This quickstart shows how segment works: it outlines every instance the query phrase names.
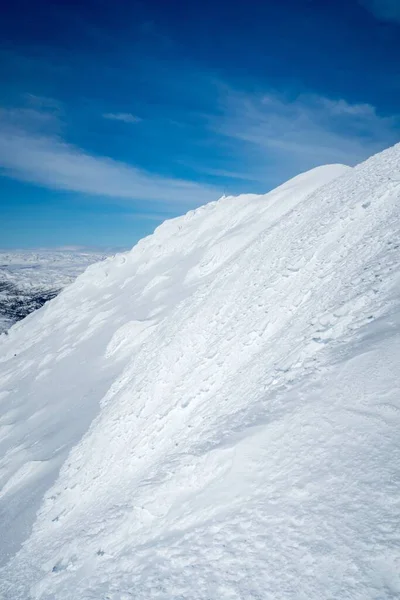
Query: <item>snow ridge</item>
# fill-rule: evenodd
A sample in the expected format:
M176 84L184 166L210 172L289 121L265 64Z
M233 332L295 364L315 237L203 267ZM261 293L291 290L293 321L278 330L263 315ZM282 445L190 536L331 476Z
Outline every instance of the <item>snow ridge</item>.
M399 260L400 184L394 176L400 166L400 146L396 146L352 169L337 165L314 169L264 196L227 197L165 223L130 251L92 266L55 299L11 329L8 339L0 339L2 434L0 452L4 486L0 498L4 565L0 588L7 599L146 599L391 598L400 593L399 556L395 530L399 517L399 492L394 483L400 464L398 433L400 409L398 363L400 355Z

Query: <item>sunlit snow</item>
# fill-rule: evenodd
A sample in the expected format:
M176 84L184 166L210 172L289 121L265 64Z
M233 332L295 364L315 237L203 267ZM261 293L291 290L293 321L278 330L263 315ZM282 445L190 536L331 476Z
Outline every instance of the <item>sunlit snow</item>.
M6 600L171 600L393 599L400 594L399 524L400 520L400 410L399 199L400 145L352 169L338 165L317 168L262 196L225 197L160 226L153 235L139 242L133 250L92 266L61 294L0 337L0 474L0 549L2 561L0 592Z

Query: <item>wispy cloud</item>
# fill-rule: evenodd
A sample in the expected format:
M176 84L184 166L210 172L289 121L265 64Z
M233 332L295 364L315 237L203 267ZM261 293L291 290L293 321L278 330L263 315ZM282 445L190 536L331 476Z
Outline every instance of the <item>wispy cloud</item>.
M102 115L106 119L112 120L119 121L132 124L133 123L138 123L142 121L143 120L139 117L130 113L106 113Z
M160 211L159 202L167 211L182 210L217 198L223 193L264 192L298 173L322 164L333 163L355 164L399 140L400 117L380 115L372 105L308 94L292 97L273 92L250 93L234 90L218 81L209 99L210 111L189 115L188 134L179 134L184 152L177 149L158 158L158 163L184 173L182 177L166 177L108 157L89 153L83 148L69 143L64 135L63 107L51 99L32 97L24 108L0 109L0 170L5 175L52 189L57 189L120 200L153 203L150 211ZM136 122L130 113L107 113L106 118L129 122ZM209 181L210 185L198 183L195 179Z
M391 21L396 23L400 23L400 0L359 0L360 4L366 8L370 12L378 19L384 21Z
M146 172L138 168L107 157L91 155L80 148L64 141L60 136L50 132L47 115L31 109L19 109L9 110L1 109L0 114L0 167L5 174L16 179L26 181L50 188L118 199L158 202L166 202L170 206L191 206L217 198L221 191L214 187L198 184L191 181L169 178Z
M249 182L257 180L254 173L227 168L213 167L201 164L200 162L191 161L186 159L177 159L176 163L195 173L201 173L216 178L220 178L230 180L238 180L246 182ZM265 181L265 178L261 178L260 181ZM228 162L228 157L226 157L225 162Z
M249 179L252 173L255 180L260 180L264 172L264 180L274 179L278 182L297 173L322 164L333 163L342 163L353 165L365 159L372 154L394 143L399 137L400 121L397 116L382 116L377 113L374 107L368 104L350 103L342 99L336 100L315 95L302 95L293 99L277 94L248 94L225 89L221 95L222 115L209 119L209 126L214 132L230 141L232 154L244 164L249 164Z
M30 93L26 93L24 96L27 103L29 105L37 110L42 109L49 111L54 111L59 113L62 112L62 104L57 100L53 98L44 96L40 96Z

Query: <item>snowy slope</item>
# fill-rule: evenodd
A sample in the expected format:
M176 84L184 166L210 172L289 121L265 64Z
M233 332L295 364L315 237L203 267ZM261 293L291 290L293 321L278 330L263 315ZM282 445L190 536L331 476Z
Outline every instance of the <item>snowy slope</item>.
M164 224L129 252L91 267L55 299L17 325L1 341L1 469L0 516L3 566L0 589L6 599L201 599L322 598L390 599L400 593L398 524L400 516L399 474L400 376L399 240L400 148L396 146L353 169L331 165L302 175L267 195L224 198Z
M50 299L56 296L60 290L70 283L91 264L104 259L110 253L72 250L45 250L29 251L18 250L14 251L0 251L0 333L7 330L12 324L38 308Z

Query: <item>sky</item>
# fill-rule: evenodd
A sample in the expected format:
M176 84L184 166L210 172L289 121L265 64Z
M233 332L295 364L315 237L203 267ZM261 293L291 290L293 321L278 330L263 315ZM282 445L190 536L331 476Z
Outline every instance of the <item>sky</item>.
M400 0L245 0L204 0L200 2L193 0L79 0L14 0L1 8L0 32L0 248L79 246L128 248L164 221L222 196L249 192L264 193L297 174L321 164L338 163L353 165L400 140Z

